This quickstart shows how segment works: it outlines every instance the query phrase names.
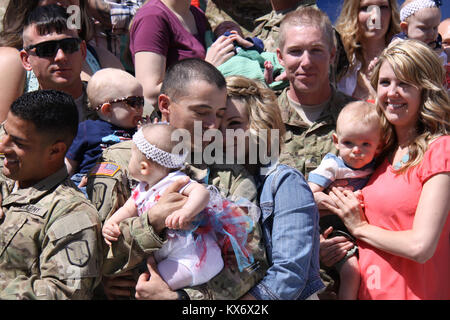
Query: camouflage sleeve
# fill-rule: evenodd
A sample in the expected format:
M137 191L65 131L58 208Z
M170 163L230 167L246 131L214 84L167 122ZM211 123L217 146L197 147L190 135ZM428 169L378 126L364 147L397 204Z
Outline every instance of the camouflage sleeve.
M113 163L109 163L110 166L117 166L119 170L112 175L100 175L93 171L88 175L88 181L86 189L89 198L96 208L102 223L103 224L105 220L122 206L126 201L130 195L130 188L124 186L123 173L119 166ZM98 163L98 165L102 165L102 163Z
M107 254L103 267L103 274L108 276L120 274L136 267L153 252L161 248L165 241L165 240L155 233L152 226L148 223L147 214L146 212L139 217L135 217L127 219L121 222L119 226L121 233L121 235L117 241L113 243Z
M101 275L102 256L101 254L100 223L92 207L78 203L62 211L69 213L59 217L47 227L42 244L42 250L39 256L30 268L40 270L29 275L20 275L8 282L7 286L0 292L0 299L40 299L44 300L77 299L91 299L94 289L100 281Z

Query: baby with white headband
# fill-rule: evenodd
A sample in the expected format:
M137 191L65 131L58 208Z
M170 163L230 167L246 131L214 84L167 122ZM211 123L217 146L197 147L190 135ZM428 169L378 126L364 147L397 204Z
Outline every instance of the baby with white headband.
M191 232L173 229L187 229L198 215L207 205L210 199L210 192L202 185L192 180L178 192L188 197L182 208L174 212L166 218L166 225L169 229L167 233L167 241L162 248L154 253L155 258L158 263L158 269L162 277L173 290L205 283L222 270L224 264L218 244L213 232L201 234L203 249L198 248L198 236ZM184 165L185 157L171 153L177 143L173 142L171 138L174 128L168 124L147 124L133 136L133 143L132 152L128 167L129 172L139 183L126 203L105 222L102 232L106 242L111 246L111 241L117 241L120 234L119 223L124 219L140 215L145 212L154 205L167 187L180 178L187 175L178 170Z
M437 30L441 19L441 12L440 8L441 4L441 0L405 0L400 9L400 27L402 32L394 37L394 40L399 39L409 39L418 40L424 42L438 53L443 61L443 64L446 64L447 57L442 49L441 38L439 35Z

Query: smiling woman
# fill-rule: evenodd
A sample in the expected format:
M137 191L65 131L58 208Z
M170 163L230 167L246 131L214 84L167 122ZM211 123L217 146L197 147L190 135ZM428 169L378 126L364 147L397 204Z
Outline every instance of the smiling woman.
M450 244L448 240L450 235L450 199L447 194L450 189L450 111L449 98L443 86L445 75L439 59L431 49L420 41L407 40L392 44L382 52L374 69L371 84L377 91L378 109L381 119L386 145L380 159L380 163L363 191L364 209L360 205L354 194L348 191L341 192L335 187L329 194L340 209L327 208L340 216L349 230L358 240L361 274L359 299L450 299Z

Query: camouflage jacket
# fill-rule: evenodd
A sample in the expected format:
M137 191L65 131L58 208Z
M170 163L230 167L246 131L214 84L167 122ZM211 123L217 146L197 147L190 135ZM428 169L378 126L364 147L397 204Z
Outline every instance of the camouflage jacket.
M253 30L252 37L257 37L263 41L265 50L269 52L275 52L278 47L278 38L281 21L288 12L307 6L316 5L316 0L301 0L295 8L282 13L278 13L272 10L271 12L255 20L256 28Z
M232 21L237 23L241 28L245 36L249 36L255 27L254 23L255 19L264 15L271 11L271 5L269 0L242 0L238 1L226 0L208 0L205 13L213 31L216 26L225 21Z
M103 221L125 203L131 192L130 176L127 171L127 165L131 152L131 141L126 141L107 148L103 153L99 161L89 175L87 189L90 199L98 209ZM248 240L249 248L254 257L254 264L240 272L232 252L223 257L226 267L208 283L186 290L192 299L237 299L243 295L252 287L262 279L268 267L265 250L262 240L260 227L257 223ZM152 226L148 223L147 212L139 217L124 220L120 223L121 237L110 249L105 247L104 258L103 274L109 276L118 275L129 270L136 270L143 260L147 258L149 254L161 248L166 241L165 236L161 236L155 233ZM197 168L188 164L185 171L193 180L212 182L221 190L223 195L232 198L251 196L254 202L256 198L256 186L244 169L235 167L233 171L226 167L211 169L207 178L208 168ZM230 190L224 191L227 186ZM110 171L106 168L108 164Z
M13 190L15 182L0 175L1 194L3 198L2 206L5 216L0 222L0 299L91 299L95 286L100 282L102 264L101 247L101 225L95 209L71 181L64 166L64 168L29 188Z
M333 90L331 97L326 107L317 121L310 126L304 122L294 108L290 106L287 94L289 88L286 88L278 98L278 103L281 110L283 122L286 126L285 144L280 156L280 162L291 166L299 170L307 178L308 173L318 167L323 157L328 153L338 153L332 141L332 135L335 131L337 118L340 111L345 105L354 99L338 91Z

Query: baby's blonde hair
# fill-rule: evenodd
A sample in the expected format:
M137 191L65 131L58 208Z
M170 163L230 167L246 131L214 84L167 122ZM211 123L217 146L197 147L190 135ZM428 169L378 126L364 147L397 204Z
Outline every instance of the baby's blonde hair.
M341 127L345 125L362 124L368 126L376 126L381 129L380 122L380 118L376 110L376 106L368 102L364 101L355 101L347 104L340 112L337 120L336 129L337 134L339 135Z

